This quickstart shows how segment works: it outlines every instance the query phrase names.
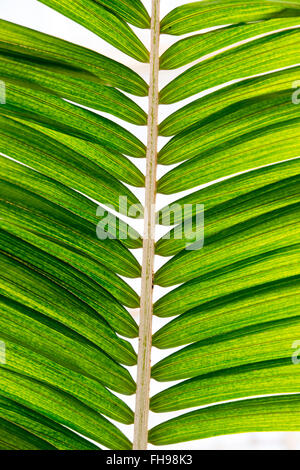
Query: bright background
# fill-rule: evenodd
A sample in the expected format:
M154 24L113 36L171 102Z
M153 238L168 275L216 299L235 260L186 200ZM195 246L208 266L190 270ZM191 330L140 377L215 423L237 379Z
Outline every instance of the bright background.
M145 80L149 82L149 65L140 63L114 48L93 33L44 5L36 0L0 0L0 18L58 37L89 48L123 63L137 71ZM167 446L163 449L236 449L250 450L263 449L300 449L300 433L250 433L216 437L175 445ZM173 105L161 105L159 111L160 121L180 107L202 95L203 93ZM121 124L136 135L146 144L146 129L126 123L105 113L100 113ZM182 411L162 414L150 413L150 427L192 409ZM161 0L161 17L165 16L169 11L178 6L193 0ZM191 65L172 71L160 71L160 77L161 88L180 73ZM180 38L161 35L161 53ZM175 200L179 197L158 195L157 205L158 209ZM142 41L149 47L150 41L150 31L133 28ZM152 362L154 363L170 354L170 350L162 351L153 348ZM161 384L152 380L151 387L151 396L174 383ZM165 294L169 289L155 287L155 300ZM135 101L147 111L147 98L134 98ZM160 328L166 321L154 317L154 331ZM130 221L131 225L138 229L142 234L143 230L142 221ZM117 424L132 439L133 427L124 426ZM128 282L140 293L140 280L135 280ZM145 164L139 159L133 159L135 164L145 172ZM143 203L144 197L144 190L133 190ZM156 268L160 267L167 259L156 257ZM150 14L151 6L151 0L142 0ZM166 230L157 227L157 239L161 237ZM158 166L158 177L162 176L166 171L162 166ZM161 137L159 141L159 149L163 146L167 139ZM134 397L130 397L127 401L132 408L134 408ZM141 250L136 250L135 254L141 262ZM133 316L138 320L138 311L132 311ZM130 368L131 374L135 377L135 368ZM187 193L192 191L180 192L180 197ZM137 341L133 341L134 345L137 351ZM150 450L156 448L149 445Z

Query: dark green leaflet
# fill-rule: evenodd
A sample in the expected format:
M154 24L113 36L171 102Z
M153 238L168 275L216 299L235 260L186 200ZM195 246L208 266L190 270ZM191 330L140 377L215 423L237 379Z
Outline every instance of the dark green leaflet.
M73 0L71 4L68 0L38 0L41 2L54 9L82 25L90 30L128 55L142 62L147 62L149 59L149 53L145 47L127 24L108 10L92 0Z
M0 19L0 49L4 52L41 62L62 64L69 67L80 69L82 74L85 71L93 74L98 82L105 85L116 87L133 94L140 96L146 96L148 87L144 80L136 73L129 68L117 62L94 51L46 34L18 25Z

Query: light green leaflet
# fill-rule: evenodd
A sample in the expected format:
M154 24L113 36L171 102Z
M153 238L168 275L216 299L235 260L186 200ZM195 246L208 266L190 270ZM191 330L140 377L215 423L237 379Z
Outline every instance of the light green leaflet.
M140 96L147 95L148 86L142 78L129 68L121 64L94 51L25 27L2 20L0 20L0 50L6 53L21 55L22 57L44 63L45 59L48 63L56 63L71 67L71 69L80 69L82 74L85 71L93 74L97 83L119 88L130 93Z
M224 299L217 299L192 309L176 318L164 326L153 335L153 343L156 347L163 348L171 348L204 340L210 337L217 336L260 323L268 322L296 316L298 312L300 302L299 293L299 277L295 276L257 287L247 289L239 293L234 294Z
M14 221L11 212L8 219L1 218L1 228L9 233L18 237L36 247L65 262L91 278L125 306L135 308L139 307L139 298L135 291L122 279L104 265L88 256L80 250L53 240L45 234L34 231L28 223L25 228L19 223L20 218L24 217L24 211L20 209Z
M185 249L194 242L199 239L204 229L205 245L206 246L217 238L224 238L229 232L234 234L236 223L239 227L243 227L240 224L249 220L277 209L300 201L299 187L300 183L299 175L294 177L285 179L276 183L266 186L262 189L250 192L245 195L230 200L226 203L217 206L210 210L206 210L204 216L204 221L205 229L196 217L184 219L183 223L170 231L165 238L163 237L156 243L156 253L165 256L172 256Z
M101 145L91 142L56 131L47 127L41 126L29 121L25 121L14 116L13 120L44 134L50 138L45 139L49 142L53 142L53 139L63 145L73 150L74 151L86 160L90 160L110 174L115 178L128 184L137 187L143 187L145 182L145 177L137 167L126 157L120 153L111 150ZM127 192L126 188L122 187L122 191ZM133 197L137 200L132 193L129 198ZM97 197L99 199L99 193ZM103 194L101 197L105 197Z
M85 27L119 49L126 54L142 62L149 62L149 53L143 44L127 24L116 16L106 8L92 0L72 0L72 3L68 0L38 0L42 3L54 9Z
M96 232L96 226L100 220L97 214L98 205L78 192L52 179L45 176L38 172L7 158L0 156L1 172L1 179L17 185L29 191L34 191L40 196L75 214L85 220L94 225ZM142 239L138 233L124 222L108 212L110 222L107 229L112 238L120 239L123 244L129 248L141 248L142 244ZM44 159L44 166L40 168L41 172L46 167L46 163ZM78 139L78 145L83 142ZM103 213L105 212L103 207Z
M83 152L84 144L78 146L81 152L79 153L58 141L37 129L36 130L25 124L17 122L14 120L0 115L0 121L1 149L3 153L8 155L63 184L65 184L105 204L112 204L118 211L120 206L119 201L119 195L122 194L127 197L129 205L140 207L139 201L128 188L118 181L115 177L111 175L97 163L85 158ZM99 160L102 156L98 154Z
M8 256L1 254L0 258L1 274L1 282L0 293L5 296L30 308L34 309L72 329L92 342L114 359L126 365L134 365L136 361L136 356L131 344L124 340L120 339L103 319L92 309L66 290L19 262Z
M247 24L230 26L205 33L188 37L179 41L173 45L160 57L160 69L172 69L180 67L190 63L208 54L212 53L216 54L218 50L229 46L233 46L237 43L243 40L254 38L259 35L269 33L277 30L294 26L300 25L300 15L295 18L272 19L270 20Z
M160 94L160 103L165 104L170 104L182 100L202 91L233 80L268 72L273 70L290 66L297 64L300 51L300 28L296 30L288 30L275 33L264 37L222 53L214 57L207 59L192 67L164 87ZM224 78L224 70L226 70L226 75Z
M300 381L300 368L295 367L290 358L276 361L269 361L242 366L201 376L184 381L157 394L151 400L151 410L155 412L168 412L223 401L259 395L264 395L280 393L298 393Z
M135 390L135 383L127 370L118 364L102 351L83 336L76 333L55 320L21 304L1 295L0 300L2 313L1 324L6 331L1 332L7 340L28 350L27 355L32 355L32 351L46 360L52 361L52 369L63 367L68 369L69 379L77 380L79 373L85 388L78 389L76 393L78 398L91 406L94 394L98 394L98 400L102 399L105 414L117 416L125 420L132 419L125 405L113 410L110 406L119 403L98 384L102 384L117 392L131 395ZM21 360L18 367L27 367L26 362ZM7 370L15 365L7 363L5 370ZM17 396L23 396L22 391L17 389ZM32 372L39 370L36 365ZM5 369L0 367L0 372ZM64 382L59 382L61 387ZM48 381L52 377L48 375Z
M277 93L292 87L294 82L299 79L299 67L295 67L257 77L246 79L225 87L215 92L209 94L183 107L165 119L159 126L160 134L164 136L169 136L177 134L183 131L189 127L230 106L248 99L257 98L266 94Z
M256 431L300 431L299 370L294 363L298 359L300 255L300 117L299 110L300 0L201 0L174 9L159 23L160 0L153 0L151 20L142 0L39 0L41 9L56 16L62 15L99 41L100 37L123 53L124 65L131 58L147 64L150 54L134 27L151 29L151 74L149 86L134 70L90 49L0 19L0 87L7 93L0 107L0 342L5 343L5 360L0 365L0 449L96 449L100 447L117 450L146 449L148 440L156 446L226 434ZM142 236L121 219L145 217L135 188L144 188L146 179L145 203L148 207L158 193L175 194L197 188L156 214L156 223L172 228L156 243L155 254L170 258L150 277L154 260L153 239L146 244L142 268L131 249L142 248ZM148 412L149 361L144 362L152 347L168 350L152 368L152 379L171 383L151 399L152 412L170 412L198 406L202 408L163 423L149 431L142 423ZM173 165L156 181L157 106L189 99L158 126L159 136L172 137L159 152L158 164ZM195 33L189 37L180 37L160 58L161 69L186 68L159 92L159 34L176 35ZM137 338L138 327L129 309L142 307L139 358L128 338ZM143 328L146 313L169 319L151 338L151 326ZM148 148L127 123L134 126L148 126ZM152 306L151 291L153 284L165 288L165 294ZM148 115L129 95L150 98ZM142 275L141 299L127 282ZM117 424L131 425L135 420L133 444ZM147 158L147 179L139 169L133 158ZM146 234L154 231L153 208L145 219ZM133 412L121 395L136 394L136 406ZM135 384L129 368L137 363L139 372Z
M85 450L96 450L97 447L66 428L43 416L0 395L0 416L1 422L0 447L4 444L3 439L6 433L7 437L11 431L12 434L3 448L7 450L7 445L13 449L18 435L20 440L24 440L22 447L27 448L31 442L36 450L48 449L69 450L74 450L78 449ZM16 450L20 449L20 443Z
M127 424L133 424L133 413L123 402L105 388L102 384L91 379L87 376L88 372L75 371L67 366L59 364L60 357L56 358L54 353L50 359L43 354L33 350L30 345L26 348L17 344L21 341L17 339L13 341L6 338L6 352L7 362L2 367L17 374L39 381L50 387L54 387L64 393L73 395L77 399L94 410L120 422Z
M23 86L21 82L10 79L6 81L6 103L1 105L0 114L19 117L74 136L80 137L86 140L103 145L109 149L132 156L139 157L144 157L145 153L145 146L131 133L112 121L97 114L67 102L38 88L28 88Z
M189 413L173 419L161 424L150 430L149 437L149 442L155 445L166 445L190 440L210 437L220 435L249 432L284 431L299 431L300 398L298 394L294 396L291 395L253 399L213 406Z
M173 381L181 379L190 378L220 370L226 369L248 364L284 358L289 358L292 362L291 355L292 347L299 331L300 321L300 316L289 319L259 324L252 327L242 329L226 335L215 336L204 341L197 342L178 351L158 362L152 369L152 375L156 380L163 381Z
M224 206L227 211L228 204L233 204L241 197L251 198L251 192L259 190L263 191L265 186L269 189L273 189L271 185L280 181L300 174L300 158L294 158L294 159L282 162L272 165L249 171L217 183L212 184L204 188L190 194L178 200L172 205L164 207L157 215L157 223L164 225L174 225L182 222L185 218L189 218L196 215L196 204L205 204L205 211L215 208L216 212L218 204L222 210L222 204L229 203Z
M241 136L248 140L250 132L257 134L263 129L282 123L286 123L294 118L300 117L300 112L298 107L292 102L291 95L291 83L287 89L276 93L267 93L257 98L253 98L236 103L219 112L212 115L196 124L191 128L177 135L167 143L165 147L160 151L159 162L163 164L171 164L192 158L214 147L215 148L221 145L223 149L227 149L225 144Z
M98 3L108 8L126 21L138 27L143 28L150 28L150 18L141 0L94 0Z
M277 162L283 159L291 159L299 156L300 144L300 128L299 126L300 118L296 118L285 122L273 125L262 128L257 131L250 132L204 152L176 167L161 178L158 183L158 191L164 194L176 193L209 182L213 180L257 167Z
M10 233L0 229L0 235L1 245L0 252L13 256L33 269L46 276L78 297L96 311L102 317L106 320L115 331L124 336L135 337L138 335L138 328L132 317L122 305L113 298L111 294L102 288L90 278L84 275L74 268L43 251L36 248Z
M76 399L69 395L61 392L52 387L47 387L42 383L11 372L0 366L1 381L0 384L1 390L1 394L17 403L18 407L22 409L22 405L31 409L47 418L55 421L55 422L72 429L80 434L89 438L106 446L121 449L130 449L131 445L127 438L111 423L99 414Z
M97 239L93 225L85 222L75 215L29 191L22 189L17 185L1 181L0 194L0 211L2 219L19 225L21 220L22 227L39 234L44 237L50 238L58 243L82 252L98 262L103 263L109 268L121 275L129 277L138 277L140 272L140 267L134 256L117 240L108 239L104 240Z
M178 315L207 302L218 299L222 302L226 302L228 296L250 288L258 288L258 286L300 274L299 261L299 244L288 247L270 251L257 256L253 256L241 262L233 263L221 269L209 272L203 276L196 277L192 280L173 290L158 300L155 304L154 312L157 316L166 317Z
M166 15L161 24L161 32L174 35L180 35L207 28L220 25L226 25L234 23L248 22L283 16L300 16L300 6L298 0L286 1L282 1L248 0L246 4L240 0L207 0L205 1L189 3L176 8Z
M217 233L213 236L209 237L207 241L202 249L188 251L184 250L170 260L157 271L154 279L156 283L164 286L177 285L208 273L215 270L219 270L231 264L244 260L252 256L257 256L272 250L283 247L288 246L294 242L300 242L300 206L299 195L295 194L296 203L281 208L247 220Z
M46 64L42 64L35 61L16 59L8 55L0 54L0 75L3 79L10 78L22 81L23 86L30 88L34 84L44 88L56 95L88 107L112 114L124 120L137 125L145 125L147 122L147 116L145 112L129 98L116 89L99 84L93 75L83 71L69 69L60 65Z

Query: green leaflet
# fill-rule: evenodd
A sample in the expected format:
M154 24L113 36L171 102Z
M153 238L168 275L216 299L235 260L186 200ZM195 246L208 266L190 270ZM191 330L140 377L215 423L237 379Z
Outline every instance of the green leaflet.
M23 376L36 380L67 394L69 394L95 411L123 423L128 424L133 424L133 414L129 407L105 388L102 384L91 379L87 376L88 372L82 371L78 372L69 368L68 363L64 366L59 364L60 358L56 358L54 351L50 359L45 357L43 351L41 355L35 350L18 345L19 339L17 338L13 341L5 339L6 349L6 364L1 367ZM45 334L45 330L41 328L41 333ZM11 335L4 334L4 339Z
M213 406L189 413L161 424L150 430L149 437L149 442L155 445L164 445L219 435L249 432L284 431L299 431L300 427L300 399L299 395L282 396L262 398L246 400Z
M1 274L1 280L0 293L5 296L41 313L61 323L67 327L72 329L92 342L117 361L127 365L134 365L136 362L136 355L130 343L119 338L109 326L94 310L64 289L30 268L9 256L1 254L0 258Z
M267 75L245 79L202 97L183 107L165 119L159 126L160 135L167 136L175 135L193 125L229 106L248 99L254 98L258 98L268 93L277 93L283 90L291 89L293 85L299 78L299 67L292 68L279 71Z
M151 410L155 412L167 412L214 403L222 401L261 395L274 394L295 393L299 393L300 377L300 367L295 367L290 358L282 360L263 362L216 372L182 382L159 393L151 398Z
M257 131L253 131L212 148L181 164L170 171L161 178L158 183L158 191L164 194L176 193L229 175L272 163L279 162L282 158L287 159L298 157L300 148L299 117L292 120L262 128Z
M134 337L138 336L138 328L132 317L122 305L114 299L110 293L105 290L91 279L70 266L45 252L25 242L21 239L5 231L0 229L0 252L11 255L12 256L66 289L87 304L106 320L115 331L124 336L130 337Z
M146 96L148 92L148 87L144 80L137 74L129 68L96 52L52 36L18 25L0 19L0 50L6 53L10 53L19 56L44 63L55 63L60 64L92 73L95 77L95 80L105 85L119 88L127 92L140 96Z
M205 245L209 244L210 240L214 240L215 236L221 232L221 236L224 236L229 230L234 233L236 225L272 211L300 201L299 187L300 181L300 167L296 176L280 180L272 184L267 185L238 197L231 199L225 203L217 205L211 209L205 210L204 219L204 224L200 224L198 217L201 212L199 207L197 214L197 208L188 208L198 216L192 218L185 218L183 223L174 228L164 237L159 240L156 245L156 253L162 256L170 256L176 254L204 235L205 239Z
M94 401L93 409L99 400L103 400L101 410L126 419L131 418L125 405L116 410L116 405L120 402L102 388L101 384L119 393L130 395L135 392L135 383L127 370L118 364L102 351L82 336L49 317L27 307L6 297L0 296L1 310L1 337L3 341L9 341L31 351L31 362L34 361L33 353L43 357L48 364L55 362L58 369L68 368L70 378L72 374L75 382L80 374L83 386L73 392L77 397L90 405ZM16 366L15 362L6 365L5 371ZM29 367L26 361L22 363L22 355L18 366ZM17 396L22 396L23 391L16 388ZM52 371L47 371L48 379ZM31 372L38 370L31 367ZM0 367L0 371L4 372L4 368ZM96 393L98 398L93 397Z
M175 347L203 340L213 336L217 336L261 323L293 317L297 314L300 303L299 294L299 282L300 278L296 276L274 282L253 288L247 289L239 293L204 304L191 310L176 318L164 326L153 335L153 345L162 349Z
M268 20L255 23L230 26L205 33L188 37L177 42L161 55L160 64L160 69L172 69L180 67L190 63L208 54L213 53L217 54L220 49L233 45L241 41L263 34L269 33L278 29L286 28L299 25L300 23L300 17L288 18Z
M84 157L83 150L79 153L43 133L30 127L0 115L0 151L5 154L42 173L43 175L48 176L59 182L75 189L105 204L110 204L117 210L122 210L119 201L120 195L127 197L129 205L133 205L140 210L140 204L138 200L130 190L97 164Z
M127 438L111 423L96 412L83 404L69 395L61 392L52 387L48 387L41 383L20 375L11 372L0 366L1 381L0 382L1 394L10 399L38 413L91 439L104 445L109 448L118 449L130 449L131 445Z
M20 81L5 80L6 90L6 104L2 104L0 110L1 115L13 116L37 123L58 131L96 143L118 152L137 157L144 157L145 153L145 146L132 134L117 124L97 114L67 102L36 87L30 88L25 88Z
M208 211L214 207L216 211L218 205L222 208L222 204L229 202L241 201L250 196L252 191L261 190L269 185L276 184L282 180L284 185L284 180L300 174L300 159L296 158L272 165L252 170L237 176L232 177L220 182L212 184L198 191L192 193L178 200L173 204L164 207L157 215L157 223L164 225L174 225L182 222L185 218L189 218L196 215L196 204L205 204L205 211ZM272 185L267 189L273 189Z
M215 336L206 340L195 343L180 350L174 353L155 364L152 370L152 377L159 381L173 381L197 376L217 371L254 363L285 358L290 358L292 363L292 347L298 337L300 322L300 316L289 319L259 324L252 327L242 329L226 335Z
M143 44L127 24L108 10L92 0L72 0L72 3L68 0L38 0L41 2L75 21L85 27L128 55L142 62L149 62L149 53Z
M282 1L248 0L246 4L238 0L207 0L205 1L189 3L176 8L166 15L161 24L161 32L174 35L180 35L207 28L219 25L226 25L232 23L237 23L255 21L279 16L300 16L299 10L300 6L298 0L291 1Z
M55 450L55 447L41 439L33 435L27 431L7 421L0 418L0 450Z
M63 450L97 450L97 446L79 436L66 428L43 416L0 395L0 410L1 422L0 427L1 429L0 434L9 428L11 422L14 438L6 444L14 446L16 442L15 437L23 435L24 439L27 433L31 435L30 439L34 442L39 449L39 439L44 442L41 448L53 448Z
M18 117L13 117L14 120L28 127L32 128L48 137L45 141L50 142L54 140L67 147L79 154L85 159L85 165L90 160L98 166L99 166L112 175L113 177L130 185L138 187L143 187L145 183L145 177L137 167L132 163L130 159L119 153L100 145L75 137L54 130L28 121L24 121ZM122 187L122 192L126 195L126 188ZM136 196L131 194L127 196L131 198ZM97 194L97 198L99 198L99 194Z
M289 121L300 116L299 108L292 102L291 95L291 83L288 88L280 92L270 93L254 98L236 103L219 112L213 114L206 119L196 124L187 130L177 135L163 147L159 154L159 163L164 164L172 164L192 158L212 148L221 145L226 149L226 142L230 147L230 141L242 136L247 140L251 132L256 133L265 128ZM241 138L238 142L243 142Z
M244 401L211 406L156 426L149 434L149 441L158 445L228 433L270 430L300 430L300 404L298 395L246 400L258 395L299 393L300 371L293 372L297 336L300 329L299 302L299 169L300 115L292 100L299 78L300 0L272 0L205 0L173 9L160 24L163 33L177 34L218 26L223 28L181 40L162 55L161 64L171 69L200 58L200 62L176 78L161 91L160 103L174 103L198 93L207 94L173 114L160 125L160 135L175 136L159 153L159 163L169 165L184 162L167 173L152 187L167 195L202 185L202 189L179 200L174 213L172 207L157 216L158 223L176 225L169 238L156 243L156 254L173 257L154 276L153 283L165 287L178 286L156 302L153 313L160 317L175 317L153 335L153 346L160 349L184 347L158 362L152 369L152 377L159 381L184 381L156 395L151 402L153 411L168 411L239 399ZM0 178L0 340L6 345L6 362L0 365L0 448L97 449L86 438L114 450L131 450L132 444L111 420L132 425L134 412L118 396L134 394L137 387L126 366L136 365L136 353L126 338L136 338L138 327L125 307L139 307L140 298L122 277L139 278L142 269L129 248L141 248L142 237L112 214L116 211L137 218L143 216L140 203L128 186L143 187L146 179L130 157L145 158L147 148L135 135L97 112L108 113L136 125L146 125L147 114L126 95L146 96L149 86L132 70L91 50L0 20L0 73L6 89L6 103L0 106L0 163L3 169ZM38 0L98 35L139 62L149 62L149 52L126 22L148 29L151 21L141 0ZM204 205L205 219L204 248L196 250L190 237L197 227L194 217L204 210L194 205L182 214L182 206L189 202ZM119 206L119 196L127 197L128 206ZM182 236L181 224L190 224Z
M0 58L0 74L4 80L7 78L11 79L22 80L23 86L30 88L34 84L44 88L56 95L88 107L112 114L124 120L137 125L145 125L147 122L147 114L136 104L132 100L116 89L99 84L92 74L88 78L88 73L75 70L58 65L48 64L46 65L18 57L17 59L1 53Z
M170 260L158 270L155 276L154 282L160 285L165 286L177 285L199 276L203 276L215 270L219 270L233 264L254 256L258 256L273 250L287 246L300 241L300 206L299 195L296 195L298 202L287 206L250 219L246 221L224 230L209 238L207 243L204 242L204 248L193 250L184 250Z
M300 51L300 28L278 32L273 34L239 46L231 50L222 53L214 57L207 59L192 67L164 87L160 94L160 103L165 104L169 104L182 100L202 91L236 79L246 78L247 76L269 72L275 69L282 68L298 64L298 59Z
M120 274L129 277L138 277L140 273L140 267L136 259L129 250L122 245L118 240L107 239L103 240L98 239L95 233L95 229L92 224L86 223L83 219L35 194L23 189L16 185L1 180L0 203L0 212L2 221L7 221L17 225L21 224L23 228L45 237L50 238L59 244L67 246L83 253L87 256L103 264L108 268Z
M13 221L12 218L12 212L9 213L9 220L2 219L0 224L2 229L26 241L32 245L69 264L82 273L87 275L107 291L120 302L127 307L136 308L139 306L139 297L130 286L113 272L102 264L88 256L79 250L58 241L53 240L45 234L32 231L29 222L25 228L20 223L24 214L21 209Z
M219 298L221 302L225 302L228 295L236 294L245 289L256 288L264 284L288 277L294 276L299 274L299 243L289 247L273 250L258 256L253 256L241 262L229 264L222 269L217 269L194 279L173 290L161 298L155 303L154 312L157 316L164 317L178 315L202 304Z
M141 0L93 0L111 10L126 21L135 26L142 28L150 28L150 17Z
M29 191L34 191L40 196L56 204L91 223L95 226L99 223L100 219L97 215L97 210L99 206L88 198L66 186L31 169L14 161L0 155L1 173L2 180L15 184ZM139 234L127 224L110 213L108 213L110 222L107 229L113 238L120 239L123 244L129 248L141 248L142 244L142 240ZM46 164L44 159L44 169Z

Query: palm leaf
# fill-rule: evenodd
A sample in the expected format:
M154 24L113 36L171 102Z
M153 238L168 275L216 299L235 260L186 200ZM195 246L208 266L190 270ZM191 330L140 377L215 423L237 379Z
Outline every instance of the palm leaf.
M150 28L150 18L141 0L94 0L98 3L106 7L122 18L129 23L138 27L143 28Z
M229 232L233 233L236 229L250 228L250 224L253 220L260 221L262 215L274 211L278 208L284 207L297 202L298 198L299 177L297 176L281 180L278 182L264 187L263 189L251 191L245 195L231 199L224 204L216 205L213 209L206 211L205 218L205 224L206 246L210 243L214 241L214 234L220 239L220 231L222 237L226 237ZM168 256L176 254L192 243L193 237L197 240L197 235L201 235L194 219L197 213L190 219L184 219L184 231L182 225L179 225L168 234L168 237L160 239L156 246L157 253L164 256ZM186 221L190 220L190 229ZM247 228L245 222L248 221Z
M297 64L297 57L299 53L299 29L293 29L274 33L271 35L265 36L249 43L240 45L233 49L207 59L195 65L180 75L164 88L160 94L160 102L163 104L168 104L176 102L189 97L204 90L224 83L224 69L226 69L226 82L234 80L290 66ZM287 53L282 53L283 47Z
M6 80L6 103L1 106L1 115L15 117L20 117L31 122L40 123L52 129L64 132L69 135L78 136L96 143L101 144L119 152L132 156L139 157L143 157L145 153L144 145L134 136L117 124L106 118L62 100L56 96L35 88L28 88L21 85L19 81L11 80Z
M1 19L0 24L0 79L5 83L6 99L0 106L0 269L0 339L6 345L0 368L0 449L53 449L145 449L148 441L157 446L220 435L256 431L299 431L299 369L292 363L293 346L299 331L299 150L299 111L292 99L293 87L299 78L300 1L252 0L243 5L239 0L202 1L185 4L169 12L159 25L159 0L152 0L152 20L141 0L40 0L44 4L105 40L126 55L140 62L150 62L150 86L132 68L89 49ZM151 376L158 382L180 381L149 399L151 344L160 350L182 347L155 363ZM193 407L202 408L163 422L148 432L148 409L158 413L182 410ZM155 215L154 204L156 193L175 194L188 191ZM179 36L192 32L198 33L178 40L159 57L159 33ZM175 69L186 67L159 92L159 69ZM152 30L150 54L130 25ZM179 103L175 111L158 124L158 104ZM141 218L145 213L144 238L122 217ZM151 337L151 313L163 318L172 317ZM147 146L137 137L129 125L148 126ZM133 445L116 423L135 424ZM156 223L172 228L155 244L153 234ZM170 288L153 306L152 284ZM154 274L154 254L171 258ZM141 299L127 282L142 277ZM126 308L141 307L139 327ZM145 186L145 208L141 207L135 188ZM149 95L148 116L135 100ZM137 167L133 158L146 158L146 176ZM136 393L136 407L133 413L124 396ZM158 135L172 138L157 152ZM142 267L131 250L143 247ZM157 181L155 164L165 165L164 175ZM138 355L129 340L140 335ZM138 363L137 384L128 368ZM120 196L127 198L127 206L120 204Z
M92 0L74 0L71 4L69 0L38 0L43 3L82 25L119 49L125 53L143 62L147 62L149 55L145 47L127 24L115 15L108 9L101 6L101 2L95 2ZM118 9L114 8L113 11L119 13Z
M257 99L267 93L279 93L290 87L291 83L295 82L299 75L299 69L297 65L280 71L273 71L265 75L251 78L247 78L230 85L225 83L221 89L200 98L183 107L165 119L160 125L160 135L169 136L177 134L191 127L199 121L200 122L214 113L220 111L241 101L247 100L252 98Z
M197 439L210 437L219 435L258 431L262 432L271 431L299 431L299 396L292 396L289 395L285 396L254 399L214 406L199 410L182 416L169 421L152 429L149 436L150 442L156 445L163 445Z
M225 400L233 400L247 396L264 395L270 395L276 393L298 393L299 387L299 368L296 369L288 358L275 361L267 361L229 369L202 375L195 378L184 381L158 394L151 399L151 409L156 412L168 412L210 404L219 402Z
M247 6L242 3L238 0L205 0L205 1L189 3L173 10L161 21L161 32L176 35L181 35L214 26L262 20L285 15L292 15L299 16L299 4L298 0L292 1L293 2L272 0L267 2L263 0L251 0L247 2Z
M299 430L299 417L291 411L297 399L290 396L261 399L246 399L259 395L287 394L297 392L298 375L294 375L291 350L299 328L298 308L299 238L296 221L299 199L299 140L297 136L299 113L291 98L292 85L299 77L296 59L298 28L278 31L299 25L299 4L288 5L283 2L248 2L245 6L233 1L205 2L186 4L170 12L162 21L162 32L179 35L212 26L231 25L180 40L168 49L161 58L161 68L178 68L197 59L202 59L165 86L159 95L162 104L174 103L201 92L203 96L180 108L159 125L160 135L174 136L159 152L158 161L165 166L182 162L166 173L158 182L158 193L171 194L206 184L197 191L183 197L157 214L157 223L176 226L156 243L156 254L172 257L155 274L154 282L164 287L177 286L156 302L153 313L161 317L175 317L153 335L153 346L162 349L185 347L154 364L151 377L159 381L182 381L152 397L150 407L154 412L165 412L206 405L213 405L162 423L150 430L149 441L156 446L219 435L254 431ZM204 210L204 247L197 250L197 242L203 231L198 218ZM219 401L237 400L229 404L215 405Z
M248 39L254 40L259 35L266 33L271 33L284 28L290 28L299 24L299 18L287 17L288 18L272 19L250 23L232 25L202 34L190 36L177 42L172 46L161 56L160 65L161 69L174 69L188 64L202 56L212 53L217 54L219 50L230 46L234 46L240 41L244 41Z
M93 75L83 72L49 64L45 65L29 60L16 59L12 56L4 54L1 57L1 71L3 78L20 80L29 87L35 84L46 89L50 89L52 93L80 104L89 107L112 114L131 123L139 125L145 125L147 121L146 113L133 101L117 90L97 83Z
M133 194L110 173L107 160L110 153L100 147L96 148L98 157L103 163L98 163L95 159L91 161L84 157L84 149L90 150L88 145L72 138L68 143L72 148L63 143L67 137L56 134L45 133L6 117L0 117L1 125L1 134L3 145L3 152L20 161L24 164L33 167L40 172L55 179L63 184L72 185L76 190L87 193L93 199L99 198L103 204L112 204L118 211L119 203L119 194L123 194L128 198L129 204L139 206L139 201ZM132 179L141 181L139 172L133 166L134 176L130 178L132 167L129 161L124 159L125 168L123 172L120 164L117 176L125 180ZM62 142L50 137L54 135L58 139L62 138ZM103 195L98 196L100 190ZM21 137L14 138L15 134ZM47 162L44 161L47 154ZM120 173L124 174L123 178ZM80 153L74 149L78 149ZM99 154L101 150L101 158Z
M145 147L135 136L112 121L77 105L82 105L111 114L138 125L146 125L146 115L137 104L114 87L142 96L147 94L147 85L137 74L121 64L92 51L2 20L0 72L6 86L6 102L1 108L1 152L14 160L1 157L1 336L6 348L6 363L1 365L1 400L6 401L13 410L1 413L1 446L25 449L98 449L88 438L109 448L129 449L131 444L118 428L103 416L127 424L133 423L133 411L109 390L128 395L135 392L135 384L129 372L120 364L131 365L136 364L136 355L130 343L118 335L132 338L138 335L137 325L124 306L137 307L139 302L138 296L120 276L140 276L140 266L128 248L140 248L142 242L139 234L126 223L109 213L108 239L99 240L96 235L98 201L126 213L119 205L119 196L126 196L129 205L141 210L138 198L122 182L135 186L144 186L144 176L125 155L144 157ZM119 1L114 12L90 1L90 11L77 8L75 19L126 52L144 61L147 57L147 51L123 20L117 17ZM147 27L148 17L137 1L132 9L133 21ZM104 14L108 24L99 24L92 12ZM66 14L74 15L74 6L65 1ZM97 126L100 134L94 138ZM81 435L66 430L65 426Z
M1 431L1 449L24 450L50 450L67 448L70 450L80 449L85 450L89 449L92 450L97 449L94 445L84 440L74 433L61 426L41 415L13 402L5 397L0 397Z
M1 51L9 55L15 55L28 59L36 61L45 65L45 61L51 64L63 65L67 74L70 69L76 69L86 75L90 73L94 76L95 81L108 86L116 87L128 92L141 96L147 95L147 85L143 79L136 73L129 68L103 55L101 55L93 51L49 35L44 34L34 30L2 20L0 22L1 39L0 42Z

